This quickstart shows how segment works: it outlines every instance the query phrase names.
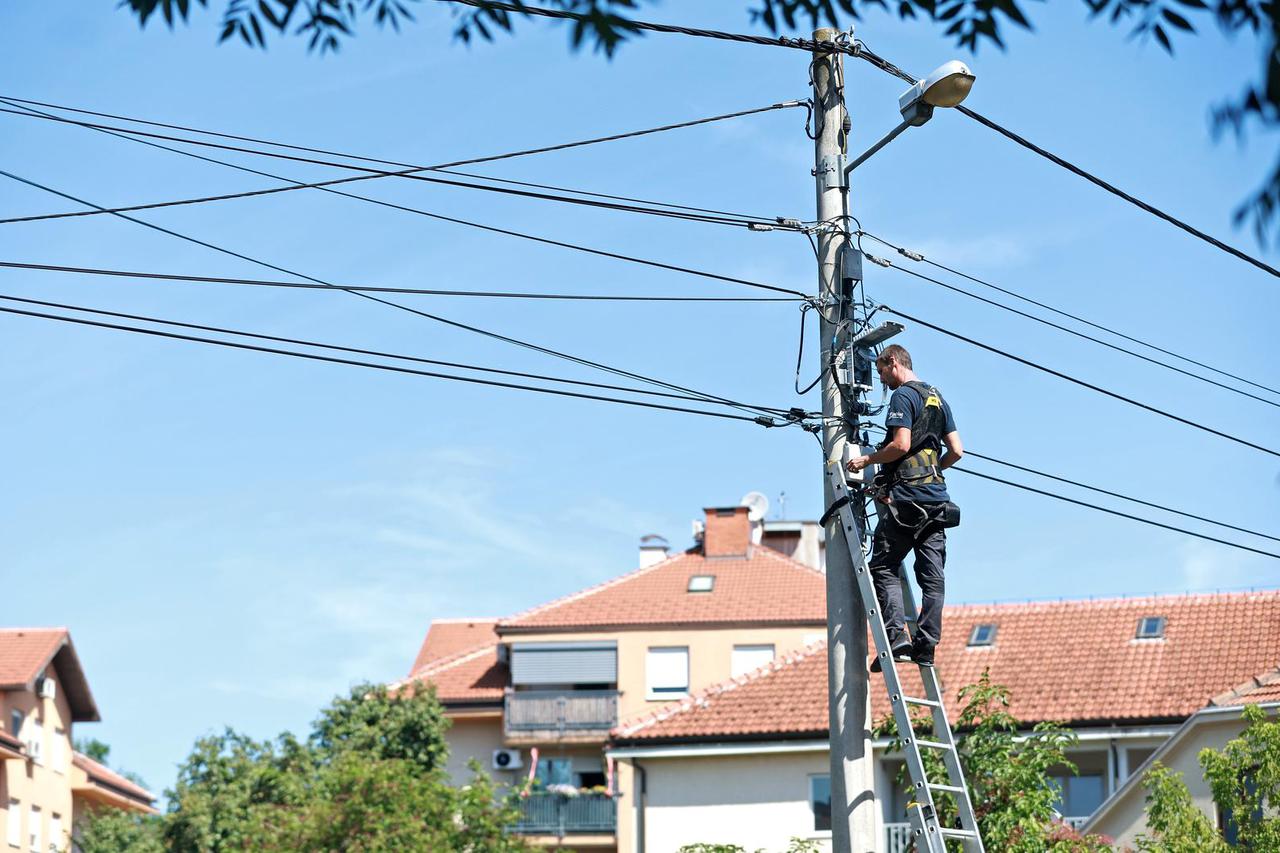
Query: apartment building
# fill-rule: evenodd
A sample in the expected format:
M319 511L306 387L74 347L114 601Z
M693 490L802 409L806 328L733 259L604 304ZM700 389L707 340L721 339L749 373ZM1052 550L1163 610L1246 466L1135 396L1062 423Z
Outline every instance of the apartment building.
M467 761L475 757L499 780L516 785L535 778L537 787L522 801L522 815L516 830L547 846L570 845L575 851L633 849L626 840L634 835L636 781L630 764L610 765L604 751L611 731L623 720L645 714L707 686L753 671L777 657L788 655L825 637L825 580L820 571L779 553L765 523L751 520L747 507L707 508L697 546L673 556L651 538L642 543L640 570L506 619L433 621L409 678L433 683L452 720L450 771L457 780L465 779ZM819 553L815 525L774 528L780 548L806 552L815 563Z
M461 781L467 760L475 758L499 780L516 786L537 779L515 829L544 845L631 853L670 853L686 843L719 842L772 851L784 849L791 837L830 839L830 820L824 576L777 551L822 556L814 525L769 531L739 508L708 508L699 543L673 557L652 537L642 541L640 570L509 618L435 621L408 677L434 683L452 721L450 772ZM1012 692L1011 713L1027 728L1042 720L1064 723L1080 737L1070 756L1080 773L1052 770L1062 814L1077 827L1122 789L1132 796L1134 773L1209 701L1280 664L1280 591L947 607L938 667L953 720L961 707L958 692L986 672ZM906 797L893 784L902 760L875 743L874 787L885 850L907 850ZM889 715L882 680L871 679L872 720ZM919 677L903 667L907 685Z
M91 808L112 807L154 814L154 795L72 748L74 724L100 721L99 713L67 628L0 629L0 836L6 843L0 850L60 851L69 849L76 821Z

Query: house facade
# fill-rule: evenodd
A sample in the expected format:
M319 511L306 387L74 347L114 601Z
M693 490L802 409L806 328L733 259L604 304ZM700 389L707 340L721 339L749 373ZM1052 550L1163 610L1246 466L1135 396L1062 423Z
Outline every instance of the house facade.
M73 830L79 818L89 810L106 806L154 814L155 795L73 749L73 725L101 719L67 629L0 629L0 836L6 844L0 850L59 851L70 849Z
M696 842L738 843L748 849L782 850L792 837L830 839L825 580L820 572L778 552L804 553L794 530L776 552L742 508L708 509L700 544L672 557L642 543L641 570L512 617L433 622L408 679L433 683L452 721L450 771L458 782L466 778L465 762L474 757L499 781L518 786L536 780L515 830L548 847L665 853ZM1080 771L1052 770L1063 815L1078 827L1132 779L1135 772L1210 699L1274 667L1280 657L1280 592L1270 592L947 607L938 667L952 720L960 710L959 690L989 671L992 681L1011 689L1011 713L1024 725L1056 720L1075 731L1080 741L1069 755ZM902 760L875 743L874 788L886 851L907 850L906 798L894 783ZM871 678L872 720L889 715L882 680ZM904 666L906 684L919 677Z

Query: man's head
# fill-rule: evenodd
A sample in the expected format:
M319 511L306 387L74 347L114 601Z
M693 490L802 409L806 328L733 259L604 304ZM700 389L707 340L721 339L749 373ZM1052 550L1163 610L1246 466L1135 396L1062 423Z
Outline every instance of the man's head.
M911 356L905 348L897 344L890 344L883 349L876 359L876 366L881 382L891 389L896 389L906 382L914 379Z

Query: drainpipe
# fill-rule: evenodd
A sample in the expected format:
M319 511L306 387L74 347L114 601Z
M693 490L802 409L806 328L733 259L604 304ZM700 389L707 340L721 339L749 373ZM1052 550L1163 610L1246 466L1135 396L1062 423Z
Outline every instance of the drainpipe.
M647 791L647 774L639 762L633 759L631 763L635 771L637 778L635 785L636 797L635 805L636 825L636 853L646 853L645 836L645 802Z

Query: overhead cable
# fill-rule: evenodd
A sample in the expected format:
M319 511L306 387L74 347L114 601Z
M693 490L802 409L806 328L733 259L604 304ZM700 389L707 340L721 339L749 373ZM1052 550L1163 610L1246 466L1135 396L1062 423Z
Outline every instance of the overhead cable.
M12 97L0 96L0 103L25 104L47 107L64 111L234 140L399 167L403 169L431 171L488 181L662 207L767 223L776 223L781 217L762 216L666 202L511 179L457 170L446 165L428 166L287 143L179 125ZM778 109L805 105L800 101L791 101L702 121L719 120ZM509 155L500 155L463 162L485 162L538 152L517 152ZM49 115L35 111L19 114L31 117L45 118ZM291 189L303 189L299 186Z
M800 299L785 297L732 297L621 295L455 290L342 284L331 285L305 282L133 271L7 261L0 261L0 268L4 268L155 280L308 289L331 289L335 287L352 291L454 297L499 298L517 299L646 302L740 303L798 303Z
M1189 234L1273 276L1280 277L1280 270L1218 239L1149 203L1142 200L1063 158L1041 147L990 119L963 105L958 105L954 109L989 129L1146 212L1171 224ZM912 85L920 79L905 72L869 49L862 42L858 42L846 52Z
M1069 375L928 322L896 309L881 306L881 310L904 318L943 334L1080 386L1210 434L1273 456L1280 457L1279 451L1242 439L1220 430L1215 429L1106 389Z
M979 472L956 465L950 468L967 474L1030 492L1119 517L1231 547L1263 556L1280 559L1280 554L1271 552L1156 521L1072 498L1059 494Z
M1187 512L1171 508L1167 506L1126 495L1053 474L1044 471L995 458L966 448L963 455L969 456L1088 490L1180 516L1278 542L1280 537Z
M23 107L23 111L0 109L0 113L45 119L86 128L235 152L362 172L364 178L394 177L434 184L624 212L713 224L760 229L801 230L803 226L796 220L769 222L754 220L742 220L716 215L558 195L474 183L411 173L420 169L396 172L281 153L264 151L226 144L186 138L58 117L34 114ZM209 203L272 195L297 189L321 189L352 182L351 178L311 182L300 182L297 186L268 188L216 195L138 204L101 210L61 212L0 219L0 224L7 224L102 215L119 212L130 212Z
M113 131L92 127L90 129L146 146L164 150L194 159L300 186L308 186L329 193L400 211L477 229L594 255L701 277L806 298L805 294L799 291L712 272L623 254L539 236L433 212L423 209L319 185L310 185L282 176ZM96 209L106 211L127 219L127 214L97 205L87 205Z
M747 416L689 408L665 404L626 399L470 377L373 362L367 362L344 358L190 335L12 308L0 307L0 313L18 315L186 341L209 344L223 347L275 354L316 361L348 365L384 371L442 379L472 384L513 389L573 398L591 400L747 422L760 423L760 419Z
M704 398L668 392L654 391L527 372L502 369L369 349L332 344L201 324L192 323L57 302L0 294L0 300L5 301L174 327L335 351L487 373L657 397L703 403L707 402Z
M382 304L443 324L583 365L651 384L700 396L709 401L749 409L734 402L685 387L582 358L450 319L367 293L346 290L346 292L364 299ZM158 232L289 275L304 279L342 291L341 287L314 277L294 271L158 225L123 213L117 213L118 217ZM70 200L93 207L101 207L96 204L0 169L1 175ZM758 414L770 415L776 413L756 410Z
M1112 335L1237 381L1279 395L1280 390L1252 381L1186 356L1089 320L1077 315L1025 296L1017 292L953 268L929 258L917 251L900 246L869 232L860 230L858 233L893 249L903 256L911 260L924 263L1029 304Z
M868 260L881 261L890 268L976 300L1066 333L1128 355L1183 375L1275 407L1280 408L1280 403L1257 395L1239 388L1201 375L1150 357L1001 303L940 280L892 263L885 259L877 259L867 254Z

